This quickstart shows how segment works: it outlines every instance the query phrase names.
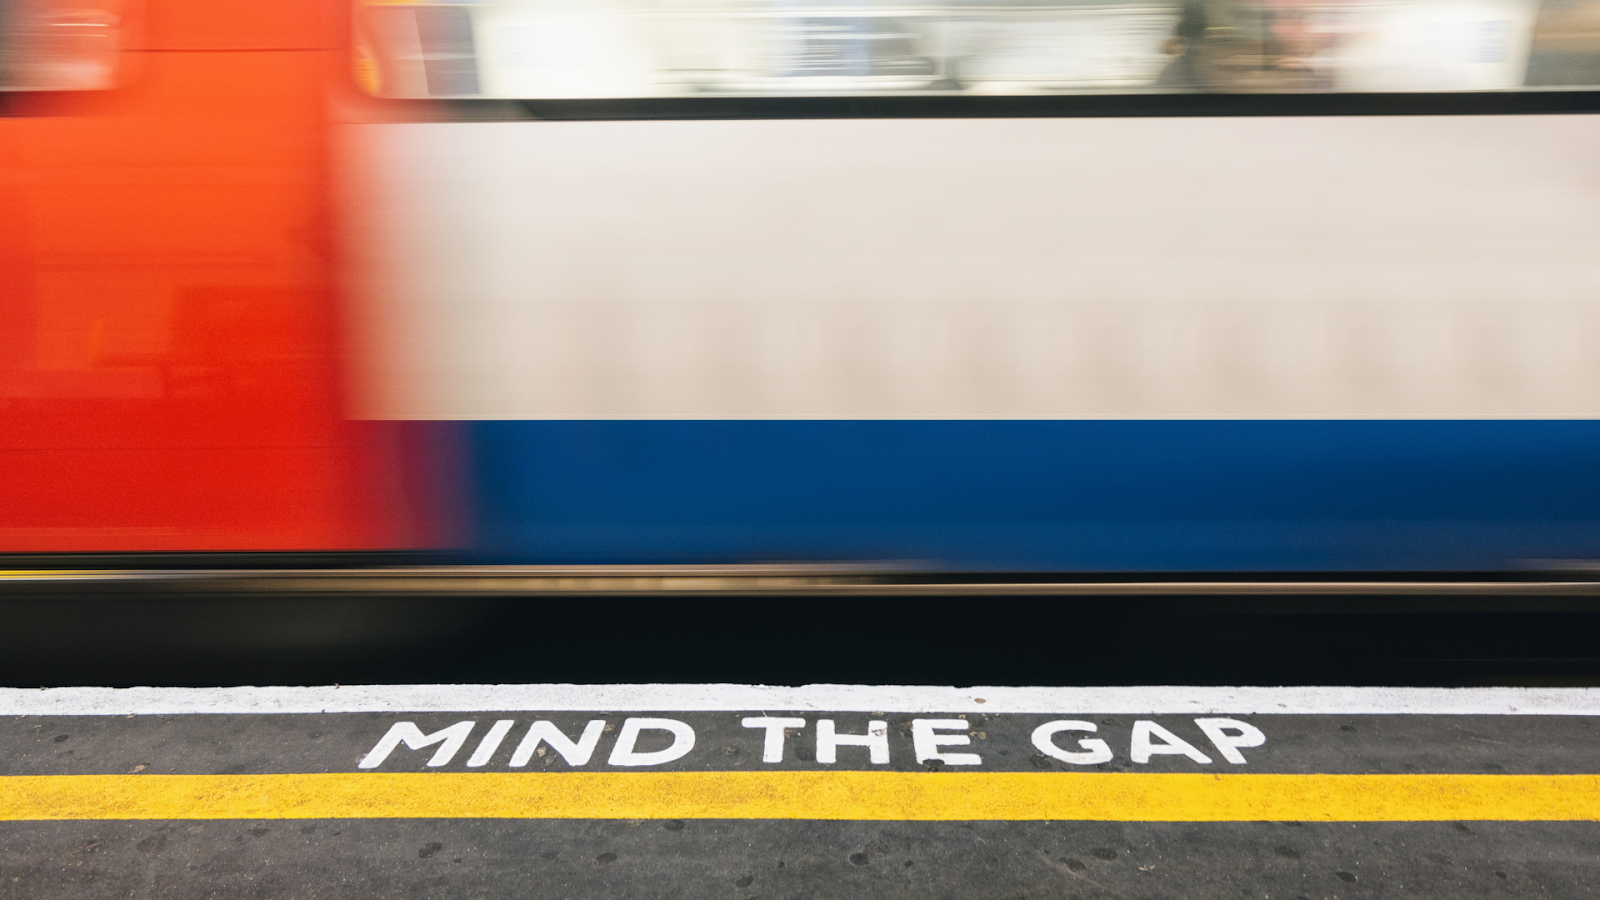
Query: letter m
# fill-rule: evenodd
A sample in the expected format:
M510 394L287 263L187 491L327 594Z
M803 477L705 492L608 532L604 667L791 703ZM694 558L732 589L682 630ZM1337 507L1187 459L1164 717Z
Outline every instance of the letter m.
M427 736L412 722L401 722L394 724L372 750L361 761L357 767L364 769L375 768L384 762L393 750L403 742L408 749L416 750L436 744L442 744L426 765L432 767L444 766L449 762L466 740L474 725L474 721L463 721Z

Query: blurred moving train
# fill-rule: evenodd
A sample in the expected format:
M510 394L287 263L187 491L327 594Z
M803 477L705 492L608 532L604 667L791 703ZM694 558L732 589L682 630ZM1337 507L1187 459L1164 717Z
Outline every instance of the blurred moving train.
M355 0L0 0L0 554L35 554L437 550L463 561L551 564L877 563L921 572L1499 572L1600 558L1600 116L1600 1L1576 0L1046 0L894 3L890 0Z

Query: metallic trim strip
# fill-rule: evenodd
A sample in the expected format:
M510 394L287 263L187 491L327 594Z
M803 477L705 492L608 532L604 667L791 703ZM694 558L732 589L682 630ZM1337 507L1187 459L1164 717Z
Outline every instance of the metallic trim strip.
M903 565L858 565L598 566L427 566L344 569L35 569L0 571L0 589L73 584L144 584L188 592L259 593L410 594L466 593L479 595L568 594L605 595L840 595L919 596L939 595L1056 596L1290 595L1301 596L1529 596L1600 597L1600 579L1551 577L1540 580L1242 580L1224 575L1216 580L1050 579L1009 581L912 570Z

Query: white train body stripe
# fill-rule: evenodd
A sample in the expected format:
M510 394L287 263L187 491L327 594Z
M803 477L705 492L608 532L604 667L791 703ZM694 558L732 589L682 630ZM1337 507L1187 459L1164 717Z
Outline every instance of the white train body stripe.
M350 125L344 130L360 297L355 322L361 417L397 419L1585 418L1600 415L1600 191L1591 177L1600 142L1600 118L1587 115L1514 116L1219 117L920 120L521 122Z

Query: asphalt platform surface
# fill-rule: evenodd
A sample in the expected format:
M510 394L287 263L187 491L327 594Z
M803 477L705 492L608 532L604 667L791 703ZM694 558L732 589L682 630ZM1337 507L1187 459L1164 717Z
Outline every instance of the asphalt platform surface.
M1041 688L425 685L321 688L0 690L0 897L127 898L602 897L796 900L839 897L1132 898L1588 897L1600 886L1600 691L1586 688Z

